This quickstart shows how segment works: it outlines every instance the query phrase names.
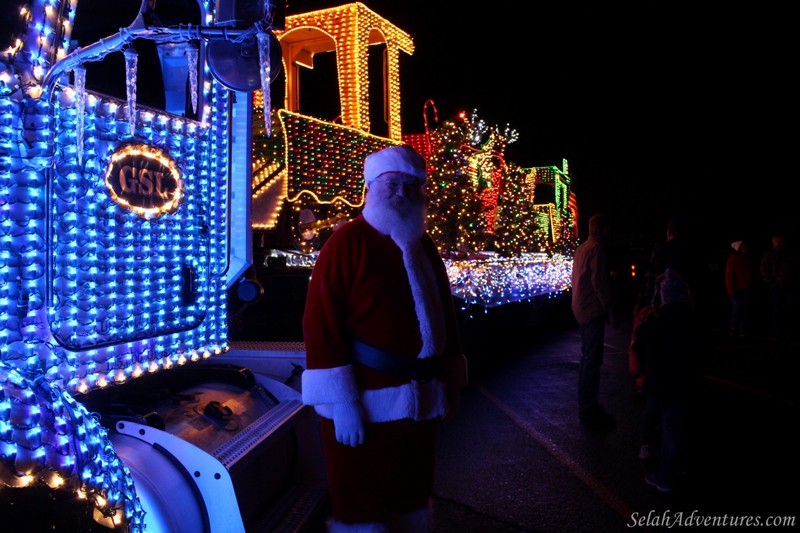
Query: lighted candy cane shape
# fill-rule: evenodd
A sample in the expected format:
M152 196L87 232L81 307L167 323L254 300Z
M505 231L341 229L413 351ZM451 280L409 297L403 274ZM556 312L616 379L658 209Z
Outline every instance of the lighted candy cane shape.
M439 123L438 114L434 101L432 99L428 99L423 105L423 116L425 133L426 147L428 151L428 154L432 154L432 149L430 129L428 123L428 116L427 109L430 104L432 110L435 123Z
M134 48L128 48L124 51L126 66L126 83L129 127L131 137L135 132L136 99L137 77L138 54Z
M76 122L77 138L76 140L78 165L82 165L82 160L84 149L84 119L86 96L85 84L86 76L86 68L79 66L74 69L75 90Z
M185 53L187 60L189 71L190 88L191 94L192 108L194 113L197 113L198 92L197 69L198 51L197 47L191 44L186 47Z

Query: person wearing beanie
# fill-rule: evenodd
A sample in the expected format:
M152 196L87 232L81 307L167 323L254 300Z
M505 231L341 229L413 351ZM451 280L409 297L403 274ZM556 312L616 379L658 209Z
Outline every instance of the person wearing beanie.
M675 215L668 220L666 230L666 240L657 244L652 248L647 266L642 277L642 282L634 306L634 317L641 307L649 306L657 294L657 279L669 266L677 272L686 280L692 290L695 300L702 300L705 275L701 259L701 249L695 239L690 237L693 233L689 224L689 219L680 215Z
M678 477L684 466L686 434L686 416L695 396L700 378L700 335L694 315L692 294L686 281L675 269L668 268L656 279L657 295L651 311L637 325L633 332L632 349L644 373L643 394L646 402L642 438L639 457L647 463L649 469L644 481L661 492L672 492L679 482Z
M750 317L753 293L754 294L757 271L757 265L756 260L750 252L748 243L742 240L738 240L731 243L731 250L726 261L725 272L725 281L726 291L731 303L729 333L734 336L743 337L750 333Z
M301 384L303 402L314 407L319 417L330 499L329 531L388 532L424 532L432 530L431 498L433 487L436 431L441 421L455 413L461 388L467 384L467 364L461 347L456 314L445 267L434 242L426 232L425 158L405 145L385 148L367 156L364 163L366 195L362 214L338 228L324 244L312 272L303 319L306 365Z

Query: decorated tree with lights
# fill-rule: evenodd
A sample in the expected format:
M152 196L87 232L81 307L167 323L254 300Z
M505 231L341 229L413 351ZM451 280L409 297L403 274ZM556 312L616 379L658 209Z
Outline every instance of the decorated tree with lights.
M493 230L497 199L504 180L505 166L503 156L506 146L517 138L516 131L507 128L490 127L473 112L471 116L461 115L454 120L446 121L432 132L432 152L428 159L430 184L428 190L430 195L429 224L433 236L441 250L446 253L479 251L485 248Z
M541 220L535 215L533 207L534 195L533 182L528 178L528 170L509 162L507 169L507 173L503 188L498 198L496 220L494 228L495 244L495 251L504 256L515 256L525 253L540 251Z
M474 249L475 245L475 235L482 232L482 220L480 214L480 202L469 176L465 147L470 145L470 122L463 120L444 121L433 133L432 152L429 157L428 192L430 197L428 215L430 233L442 253L449 254L468 247Z

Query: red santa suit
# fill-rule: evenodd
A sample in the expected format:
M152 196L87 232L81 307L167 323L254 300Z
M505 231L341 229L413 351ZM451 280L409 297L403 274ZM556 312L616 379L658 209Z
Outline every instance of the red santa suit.
M391 514L426 510L433 490L435 431L440 420L448 411L448 398L457 398L459 389L467 384L466 361L462 353L447 273L433 241L426 235L409 243L399 243L371 226L362 215L336 229L320 252L311 277L303 322L307 367L302 376L303 403L314 406L320 416L333 519L344 524L386 523ZM375 348L407 358L443 357L445 364L434 379L417 381L375 370L354 361L351 342L355 339ZM336 441L333 419L336 406L357 400L364 410L364 444L350 447Z

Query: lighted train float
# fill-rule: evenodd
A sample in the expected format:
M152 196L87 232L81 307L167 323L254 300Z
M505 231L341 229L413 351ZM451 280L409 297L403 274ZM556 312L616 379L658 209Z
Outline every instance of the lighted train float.
M3 2L3 33L10 45L0 56L0 405L0 523L3 531L152 531L221 532L302 530L325 502L316 421L294 389L267 372L269 363L257 353L240 352L253 366L234 365L228 338L228 294L236 289L250 264L249 201L252 90L267 90L281 61L273 29L280 27L282 13L269 1L202 0L182 1L35 0L22 7Z

